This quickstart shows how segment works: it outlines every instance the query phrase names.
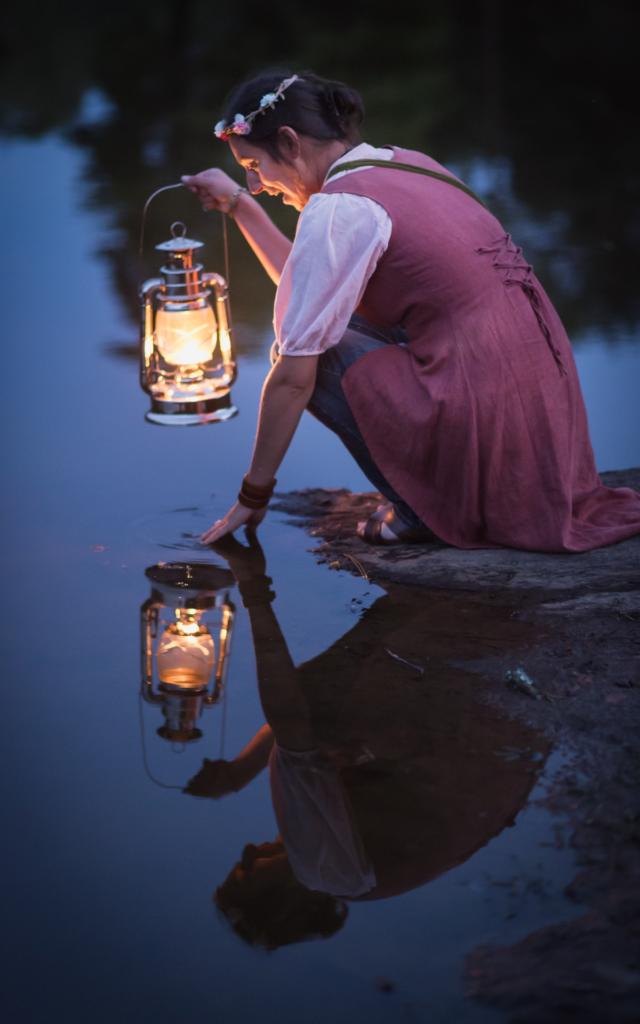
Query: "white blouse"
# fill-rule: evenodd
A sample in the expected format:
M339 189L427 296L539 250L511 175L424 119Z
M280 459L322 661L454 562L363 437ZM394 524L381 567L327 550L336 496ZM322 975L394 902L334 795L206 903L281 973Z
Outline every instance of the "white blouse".
M278 351L284 355L317 355L339 342L354 311L360 303L367 284L389 243L392 223L387 213L377 202L366 197L344 193L330 194L318 193L312 196L299 217L293 246L284 266L276 294L274 310L274 330ZM330 165L361 159L392 159L391 149L378 149L363 142ZM333 181L353 171L345 171L333 176Z
M300 883L311 890L354 899L369 892L378 884L374 869L368 857L356 825L349 797L338 770L324 759L317 750L298 752L286 750L275 743L269 758L271 788L275 815L293 873Z

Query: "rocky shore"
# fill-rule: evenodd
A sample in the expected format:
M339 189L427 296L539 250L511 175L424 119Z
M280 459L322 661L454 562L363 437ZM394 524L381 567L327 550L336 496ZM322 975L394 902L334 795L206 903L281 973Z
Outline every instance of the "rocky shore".
M584 913L540 930L513 946L477 948L467 959L465 970L468 996L503 1010L509 1020L530 1024L568 1021L637 1021L640 999L640 537L583 555L539 554L509 550L464 551L434 544L372 548L356 536L356 525L380 503L380 495L321 490L308 490L279 496L273 506L315 537L314 554L330 568L356 572L394 594L395 589L421 592L431 629L416 632L409 656L419 661L428 657L434 638L450 637L448 657L453 667L473 673L481 685L482 699L522 725L540 732L563 756L564 769L554 779L544 800L569 823L569 841L575 852L579 871L565 893ZM601 474L607 485L640 488L640 469ZM535 693L506 683L505 676L516 667L523 669L535 685Z

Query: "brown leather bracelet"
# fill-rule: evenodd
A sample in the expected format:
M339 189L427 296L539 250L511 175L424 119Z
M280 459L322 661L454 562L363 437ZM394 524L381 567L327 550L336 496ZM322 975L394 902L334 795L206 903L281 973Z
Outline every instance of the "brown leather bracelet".
M242 489L238 494L237 499L240 504L248 508L257 510L260 509L265 508L269 505L270 496L259 498L255 498L248 496Z
M270 483L252 483L248 476L243 476L243 484L241 488L248 498L270 498L273 493L273 488L278 481L274 477Z
M238 498L239 503L249 508L256 509L265 508L268 504L271 497L277 481L273 479L270 484L264 485L256 485L250 482L245 475L243 479Z

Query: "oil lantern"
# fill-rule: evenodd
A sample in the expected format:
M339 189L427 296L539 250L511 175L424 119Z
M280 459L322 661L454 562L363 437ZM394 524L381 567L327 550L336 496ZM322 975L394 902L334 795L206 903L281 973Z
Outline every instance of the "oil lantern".
M151 407L145 419L158 424L191 425L228 419L237 412L231 401L231 388L236 376L236 363L233 346L227 283L218 273L205 272L202 264L194 261L194 255L205 243L186 237L186 226L178 221L171 225L171 238L154 247L167 256L159 277L146 280L140 291L141 303L140 379L142 388L151 398Z
M141 608L142 695L145 701L160 708L164 719L156 734L178 746L190 743L204 735L198 724L204 709L218 703L224 694L235 610L227 589L234 584L234 578L228 570L204 563L162 563L148 568L144 574L153 582L151 595Z

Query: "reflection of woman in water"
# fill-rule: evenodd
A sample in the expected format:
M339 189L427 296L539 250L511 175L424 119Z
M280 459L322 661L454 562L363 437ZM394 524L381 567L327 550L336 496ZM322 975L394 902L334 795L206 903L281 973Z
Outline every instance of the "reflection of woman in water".
M427 154L391 147L376 148L361 141L362 100L353 89L306 73L299 76L263 75L240 86L232 95L216 130L246 173L250 192L278 196L301 212L293 244L276 227L253 197L217 167L182 179L206 207L231 214L277 288L275 307L276 358L264 386L253 458L236 504L202 536L206 543L262 518L281 463L305 407L336 432L377 489L389 500L362 528L364 539L377 544L438 538L463 549L502 546L540 551L585 551L640 533L640 497L630 489L605 489L596 472L582 396L569 341L557 314L524 255L497 220L459 180Z
M382 650L385 635L391 630L398 643L424 629L425 602L413 606L383 598L372 607L353 630L322 655L296 669L270 604L273 596L260 547L253 536L249 549L228 538L222 551L236 577L251 621L261 702L268 722L233 762L207 761L185 790L195 796L218 796L240 789L268 764L274 810L281 837L275 841L249 846L216 894L217 904L244 938L271 948L308 937L332 934L344 922L347 901L389 897L424 884L462 861L510 822L525 800L534 779L532 746L538 741L531 733L494 715L471 699L476 680L446 665L443 678L437 657L430 660L428 686L394 667ZM506 765L497 752L500 747L523 747L522 756ZM401 673L402 705L394 695L394 671ZM368 698L363 702L357 688L365 684Z

